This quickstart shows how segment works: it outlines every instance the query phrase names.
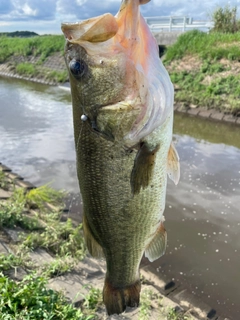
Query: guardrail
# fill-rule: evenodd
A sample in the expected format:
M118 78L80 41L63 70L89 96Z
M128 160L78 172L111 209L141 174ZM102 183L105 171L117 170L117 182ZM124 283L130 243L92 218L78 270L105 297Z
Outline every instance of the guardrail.
M183 32L194 29L197 29L208 32L212 27L213 29L214 24L212 21L202 20L193 20L193 18L186 16L158 16L154 17L146 17L144 18L148 25L151 31L153 32L170 31L168 32L177 31L181 31Z

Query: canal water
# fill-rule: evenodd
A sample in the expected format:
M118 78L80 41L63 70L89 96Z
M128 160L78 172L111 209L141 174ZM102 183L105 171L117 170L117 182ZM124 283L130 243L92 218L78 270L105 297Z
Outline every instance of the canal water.
M184 114L175 114L174 139L181 161L181 178L177 187L169 180L167 192L167 198L165 214L166 220L165 224L168 234L168 246L166 254L160 259L151 264L152 270L157 274L182 285L220 314L234 320L239 319L240 309L240 192L240 127L188 116ZM39 185L45 184L50 182L54 188L66 190L69 194L70 215L75 215L80 221L81 213L81 200L76 176L70 92L58 88L6 78L0 78L0 161L34 184Z

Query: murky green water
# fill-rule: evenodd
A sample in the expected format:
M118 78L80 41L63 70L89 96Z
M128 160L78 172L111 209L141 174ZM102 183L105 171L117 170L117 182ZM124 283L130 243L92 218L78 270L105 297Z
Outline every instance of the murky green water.
M240 127L188 116L184 114L175 114L174 137L181 161L181 180L177 187L169 180L165 215L166 219L165 226L168 232L168 247L165 256L155 262L151 265L155 273L180 283L221 315L235 320L239 318L240 309L239 304L240 290L239 286L240 274L240 139ZM80 220L81 203L76 175L71 106L69 92L52 87L4 78L0 78L0 161L36 185L52 182L53 187L60 189L65 188L71 195L70 200L72 213Z

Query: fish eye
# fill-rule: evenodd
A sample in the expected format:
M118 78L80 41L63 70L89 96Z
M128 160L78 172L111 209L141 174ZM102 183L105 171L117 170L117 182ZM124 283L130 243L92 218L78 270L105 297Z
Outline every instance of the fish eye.
M86 71L87 67L84 61L80 60L76 60L74 59L70 61L69 66L71 72L74 76L78 78L82 76L83 76Z

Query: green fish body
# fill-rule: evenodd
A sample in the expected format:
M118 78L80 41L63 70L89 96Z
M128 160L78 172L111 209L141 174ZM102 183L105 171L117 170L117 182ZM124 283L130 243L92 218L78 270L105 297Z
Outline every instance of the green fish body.
M173 87L168 75L158 56L158 49L154 39L139 11L139 4L145 1L133 0L124 0L116 17L108 14L74 24L63 24L62 28L67 40L65 51L65 57L70 79L73 108L74 129L78 177L84 207L83 222L85 240L89 251L94 257L106 259L107 270L103 292L103 298L108 314L121 313L128 307L138 306L140 293L139 266L143 253L152 262L164 254L166 247L166 232L163 225L167 180L167 173L176 184L179 179L179 159L172 142L173 106Z

